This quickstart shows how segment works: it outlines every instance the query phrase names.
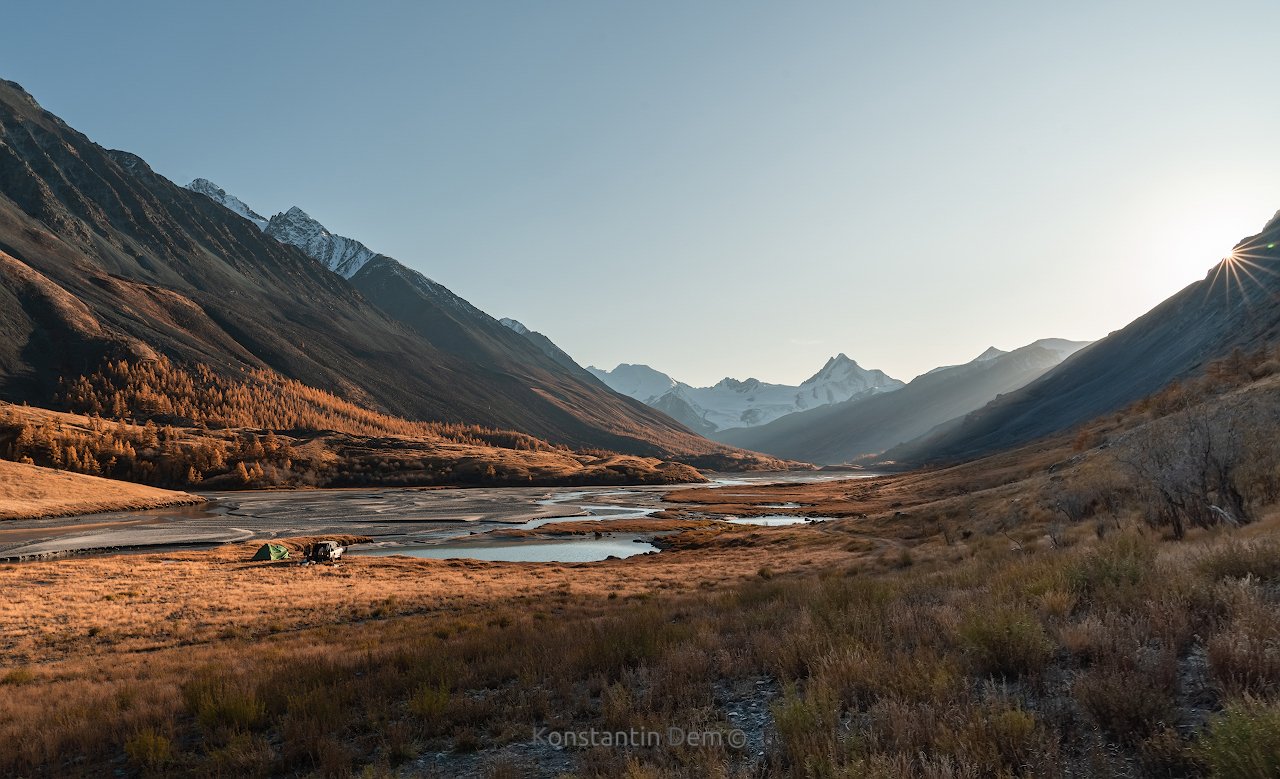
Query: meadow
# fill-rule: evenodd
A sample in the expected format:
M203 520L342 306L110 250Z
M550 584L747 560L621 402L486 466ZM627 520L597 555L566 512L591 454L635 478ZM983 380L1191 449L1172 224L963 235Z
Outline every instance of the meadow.
M19 775L389 776L786 777L1192 776L1273 777L1280 771L1280 559L1277 448L1265 435L1279 400L1274 372L1254 367L1171 390L1073 434L977 462L876 478L766 487L679 490L667 498L677 507L648 521L669 532L661 554L575 565L352 557L336 566L246 562L253 549L234 544L210 551L100 557L0 566L0 659L0 773ZM675 746L554 748L534 735L589 730L663 732L669 728L746 737ZM708 516L773 512L783 502L838 519L824 523L770 528L708 523ZM1188 488L1171 492L1140 453L1173 440L1182 454L1160 460Z

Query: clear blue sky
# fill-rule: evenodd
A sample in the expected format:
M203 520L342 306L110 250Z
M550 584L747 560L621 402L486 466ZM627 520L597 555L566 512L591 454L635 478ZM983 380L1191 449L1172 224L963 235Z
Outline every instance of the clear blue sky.
M1043 337L1096 338L1116 329L1205 272L1236 241L1280 210L1279 2L611 2L570 2L15 3L7 6L0 72L103 146L132 150L176 182L209 177L267 215L298 204L322 222L420 270L496 316L513 316L544 332L583 363L647 362L693 384L729 375L796 383L838 351L901 378Z

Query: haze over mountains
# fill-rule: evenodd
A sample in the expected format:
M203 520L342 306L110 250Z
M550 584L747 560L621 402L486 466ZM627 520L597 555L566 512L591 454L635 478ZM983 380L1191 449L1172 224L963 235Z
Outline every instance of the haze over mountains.
M929 437L892 450L887 456L908 463L951 461L974 457L1057 433L1133 403L1174 381L1201 373L1211 361L1228 357L1233 351L1252 352L1280 340L1280 275L1276 270L1280 255L1280 217L1277 213L1257 235L1240 240L1229 255L1208 272L1203 280L1194 282L1124 328L1113 333L1035 381L973 413Z
M897 391L836 403L785 416L758 428L725 430L718 439L764 452L822 464L844 463L882 451L930 432L933 428L985 405L1001 394L1022 387L1086 346L1085 342L1046 339L1006 353L992 347L968 364L938 368L918 377Z
M864 369L843 353L832 358L815 374L797 386L766 383L753 378L739 380L727 377L711 387L692 387L646 365L621 364L609 371L589 366L587 370L616 391L662 410L691 429L716 439L719 432L735 428L754 427L803 410L892 391L904 386L902 382L886 375L883 371Z
M17 84L2 82L0 94L0 399L46 404L57 392L60 378L90 374L109 359L150 360L162 354L180 363L202 364L233 377L245 369L266 369L378 410L408 418L467 423L520 431L563 445L659 456L722 457L731 450L698 437L660 412L612 392L584 372L570 371L526 339L420 274L343 236L334 236L296 207L268 220L208 182L193 182L194 192L171 183L134 154L105 150L43 109Z

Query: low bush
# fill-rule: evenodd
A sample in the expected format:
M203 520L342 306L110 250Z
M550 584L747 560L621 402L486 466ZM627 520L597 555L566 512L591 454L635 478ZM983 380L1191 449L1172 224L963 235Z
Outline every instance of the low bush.
M1116 536L1101 543L1098 548L1083 555L1068 570L1068 578L1072 591L1082 597L1096 600L1102 600L1120 590L1134 587L1143 581L1154 569L1157 548L1150 540L1133 533Z
M216 669L209 669L199 673L184 686L183 693L188 709L194 716L201 729L210 734L248 730L262 723L266 713L265 705L248 682L228 675Z
M1225 779L1272 779L1280 775L1280 705L1263 703L1251 698L1229 706L1211 720L1207 731L1200 740L1199 751L1213 776Z
M1237 612L1227 625L1207 641L1207 654L1211 677L1221 690L1229 694L1239 695L1246 694L1259 695L1280 693L1280 607L1250 597L1237 607Z
M174 758L173 746L171 740L154 729L149 728L138 732L127 740L124 745L125 754L131 764L145 773L159 772L167 766Z
M1139 650L1136 656L1111 658L1108 662L1096 665L1081 672L1073 684L1073 695L1082 707L1105 732L1127 743L1137 743L1175 722L1176 704L1173 693L1176 682L1176 666L1170 657Z
M988 610L976 610L968 615L959 628L960 645L978 673L982 675L1014 677L1040 671L1052 657L1053 645L1040 622L1030 612L1006 607L998 607Z
M1280 580L1280 542L1270 539L1253 541L1244 541L1234 540L1212 549L1201 555L1198 561L1198 568L1214 580L1243 579L1250 577L1265 581Z

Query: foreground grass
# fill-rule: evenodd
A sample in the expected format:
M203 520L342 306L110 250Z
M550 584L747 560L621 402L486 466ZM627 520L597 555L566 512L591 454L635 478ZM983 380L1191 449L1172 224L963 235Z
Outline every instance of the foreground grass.
M1171 543L1135 530L1060 548L1032 544L949 546L894 559L855 554L813 573L801 565L761 568L749 576L671 590L625 587L633 568L586 566L531 595L390 618L350 605L355 622L243 637L227 636L149 652L92 650L91 641L59 663L12 665L0 673L0 774L180 773L237 776L295 773L323 775L478 772L498 776L549 772L547 761L566 759L577 776L636 776L1275 776L1280 756L1280 545L1271 539L1275 518L1250 528ZM526 748L536 727L727 731L741 723L728 714L752 705L767 714L765 754L720 745L638 750L591 749L543 754ZM269 605L284 614L313 608L301 590Z

